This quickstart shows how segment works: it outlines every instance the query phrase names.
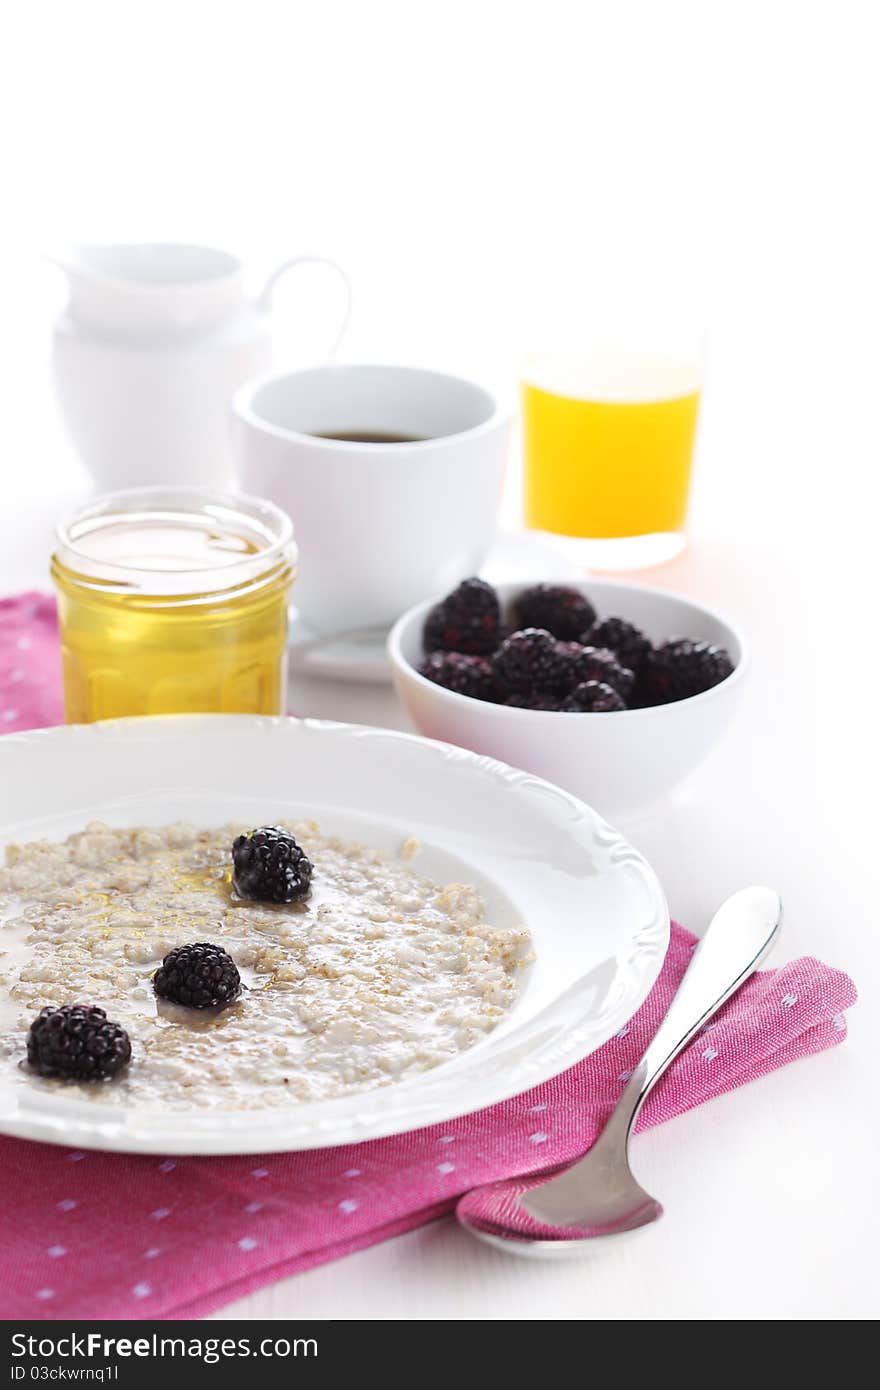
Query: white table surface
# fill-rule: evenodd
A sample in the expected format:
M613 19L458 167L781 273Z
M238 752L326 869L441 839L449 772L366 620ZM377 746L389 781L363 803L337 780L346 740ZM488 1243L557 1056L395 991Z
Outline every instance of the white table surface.
M225 1308L216 1317L507 1319L524 1318L850 1319L872 1317L878 1312L876 1204L867 1199L877 1164L875 980L878 966L874 832L877 741L870 727L870 684L839 706L841 665L849 649L862 659L865 643L846 648L846 625L864 622L864 613L841 606L842 585L813 563L815 526L789 527L784 547L778 542L783 495L766 484L757 461L736 492L698 496L692 545L676 562L642 576L652 583L699 595L739 620L751 637L755 663L741 715L726 741L684 786L657 809L621 826L658 869L675 917L698 932L724 895L751 881L777 886L786 903L786 924L777 960L810 952L851 972L862 993L845 1043L639 1136L633 1162L640 1180L664 1202L665 1219L636 1238L569 1265L522 1263L480 1246L448 1219L266 1288ZM50 518L64 503L70 473L0 515L0 590L42 581ZM291 706L298 713L406 728L391 688L311 681L293 683ZM760 485L766 506L756 518L746 501ZM835 640L831 665L821 646L831 629Z

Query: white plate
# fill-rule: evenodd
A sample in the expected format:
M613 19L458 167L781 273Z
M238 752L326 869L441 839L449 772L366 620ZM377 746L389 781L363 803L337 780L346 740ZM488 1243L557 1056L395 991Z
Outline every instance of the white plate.
M289 657L292 671L298 675L327 678L350 683L382 684L391 682L391 674L386 648L389 629L369 629L322 637L315 634L293 608L289 642ZM544 533L510 530L499 533L481 573L490 583L538 581L551 574L556 579L583 578L584 569L571 556L561 541Z
M479 886L498 925L528 924L537 958L508 1017L486 1039L448 1063L411 1080L333 1100L251 1111L169 1112L124 1109L95 1100L66 1097L61 1087L48 1094L17 1063L5 1060L0 1073L0 1133L84 1147L155 1153L253 1153L351 1143L443 1122L514 1095L564 1070L607 1040L637 1010L659 972L668 941L669 916L658 880L639 854L582 802L546 782L487 758L411 735L361 726L243 716L167 716L6 735L0 742L0 849L12 839L62 838L96 817L115 825L162 824L182 817L204 826L240 819L262 822L308 814L330 833L354 836L391 853L411 834L425 843L417 871L442 880L463 879Z

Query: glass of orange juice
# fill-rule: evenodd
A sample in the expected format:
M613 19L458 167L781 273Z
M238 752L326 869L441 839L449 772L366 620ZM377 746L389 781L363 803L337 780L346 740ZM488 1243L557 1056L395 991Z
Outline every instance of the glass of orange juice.
M662 352L599 348L579 356L545 355L532 359L521 376L525 475L525 518L530 528L579 539L575 550L584 563L602 568L627 568L659 563L680 551L685 543L685 525L702 377L699 352L680 356Z

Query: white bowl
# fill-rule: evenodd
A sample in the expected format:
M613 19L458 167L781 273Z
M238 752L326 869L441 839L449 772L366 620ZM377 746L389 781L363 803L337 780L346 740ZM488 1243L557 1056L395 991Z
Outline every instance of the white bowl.
M428 736L492 756L546 778L582 798L605 815L635 810L656 800L692 771L716 744L730 722L739 701L748 664L746 642L732 624L712 610L688 598L640 586L595 579L562 582L588 595L601 617L620 616L638 625L653 641L680 636L724 645L736 668L722 683L703 693L668 705L609 713L560 713L501 706L453 693L420 675L423 624L432 602L416 605L399 619L389 636L388 649L396 690L417 729ZM496 586L505 614L524 584L508 583Z
M590 809L564 791L491 760L397 731L316 721L236 715L174 715L106 721L0 737L0 864L10 841L63 838L96 818L115 826L164 825L179 818L203 826L316 816L327 832L362 842L393 857L413 834L423 843L414 870L439 883L464 882L476 884L498 926L525 925L536 950L515 1004L493 1032L443 1065L386 1086L335 1097L247 1110L219 1101L212 1107L139 1106L100 1088L91 1096L43 1081L18 1065L21 1054L20 1011L0 984L0 1134L78 1147L158 1154L256 1153L350 1144L440 1123L501 1101L564 1071L613 1036L643 1002L661 969L668 943L669 917L662 889L646 861ZM12 945L12 976L27 959L26 947L5 939L0 919L0 952ZM148 978L159 958L140 967Z

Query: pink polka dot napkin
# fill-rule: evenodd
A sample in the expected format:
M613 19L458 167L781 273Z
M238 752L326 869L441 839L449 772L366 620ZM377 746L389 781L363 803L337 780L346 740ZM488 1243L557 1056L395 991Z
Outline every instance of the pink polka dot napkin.
M215 1158L112 1155L0 1138L0 1227L0 1317L5 1319L196 1318L272 1281L375 1243L452 1211L458 1199L479 1184L535 1173L572 1160L590 1146L663 1015L685 970L697 939L675 923L665 965L650 996L634 1018L594 1055L541 1087L496 1106L437 1127L360 1145L302 1153ZM857 998L849 977L810 957L755 975L678 1058L652 1093L637 1126L652 1126L781 1066L836 1044L846 1035L844 1012ZM50 600L29 595L0 602L0 728L26 728L59 720L57 635Z
M60 685L60 658L57 620L54 600L46 595L32 592L0 600L0 734L63 723L63 708Z

